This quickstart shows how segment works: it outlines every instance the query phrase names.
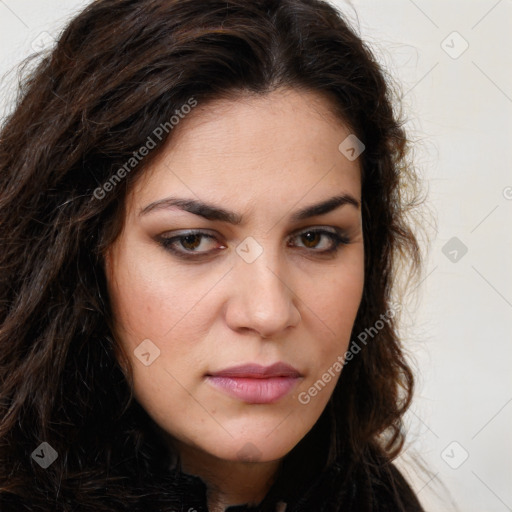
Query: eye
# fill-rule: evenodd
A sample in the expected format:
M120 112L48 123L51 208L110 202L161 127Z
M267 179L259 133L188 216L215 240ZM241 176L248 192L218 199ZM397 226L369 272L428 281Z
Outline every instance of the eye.
M208 253L212 253L212 249L208 250L208 243L204 243L204 240L217 240L214 236L204 232L198 231L189 231L179 235L169 237L161 236L159 239L159 243L167 250L180 256L186 256L190 255L195 256L203 256ZM224 246L218 247L223 249Z
M349 239L343 231L339 229L330 230L324 229L309 229L294 236L294 238L299 239L305 249L312 249L312 252L322 254L330 254L338 251L340 245L345 245L350 243ZM296 246L294 243L292 246Z
M159 236L158 241L162 247L181 258L188 259L206 257L211 255L219 250L227 248L218 242L216 237L208 233L201 231L188 231L171 237ZM338 228L332 230L318 229L309 229L293 236L292 239L299 239L302 244L291 243L287 245L299 248L318 255L325 255L334 253L338 251L340 245L345 245L350 243L350 239L346 236L345 232ZM218 243L211 243L216 240Z

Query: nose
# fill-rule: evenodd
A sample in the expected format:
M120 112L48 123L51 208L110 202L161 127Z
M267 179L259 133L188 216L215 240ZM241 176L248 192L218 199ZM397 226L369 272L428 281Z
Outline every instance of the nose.
M268 252L264 251L254 262L248 263L242 260L237 261L232 271L233 291L228 301L226 313L226 321L231 329L238 332L247 331L253 331L263 338L269 338L276 337L286 329L297 326L301 320L300 312L297 306L299 299L293 290L293 284L280 268L278 257L273 258Z

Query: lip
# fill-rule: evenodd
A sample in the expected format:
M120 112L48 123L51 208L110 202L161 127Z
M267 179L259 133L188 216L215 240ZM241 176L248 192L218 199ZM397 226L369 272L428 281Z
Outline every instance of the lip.
M289 393L303 377L298 370L287 364L279 362L268 366L262 366L258 364L246 364L229 368L206 375L206 380L216 388L231 396L247 403L256 404L270 404L278 401Z
M232 367L219 371L208 374L208 376L221 377L260 378L283 377L301 377L300 372L292 366L282 362L278 362L268 366L264 366L254 363L245 364Z

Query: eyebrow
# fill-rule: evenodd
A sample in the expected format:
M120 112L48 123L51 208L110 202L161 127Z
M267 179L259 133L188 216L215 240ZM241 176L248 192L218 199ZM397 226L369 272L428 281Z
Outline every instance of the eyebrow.
M147 215L151 212L177 207L182 210L204 218L211 221L220 221L236 225L241 224L243 220L243 216L235 212L229 211L223 208L194 199L190 199L174 197L168 197L152 203L140 210L139 216ZM319 203L307 206L295 212L291 217L291 222L296 222L313 217L326 214L338 208L347 204L359 209L361 203L351 195L345 193L330 198Z

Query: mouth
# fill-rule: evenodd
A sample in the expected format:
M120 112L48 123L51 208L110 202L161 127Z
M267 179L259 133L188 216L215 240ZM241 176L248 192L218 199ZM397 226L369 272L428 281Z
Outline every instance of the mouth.
M249 364L233 367L206 375L206 380L215 388L236 399L252 404L269 404L277 402L291 391L303 377L298 370L289 365L280 362L266 367L256 364Z

